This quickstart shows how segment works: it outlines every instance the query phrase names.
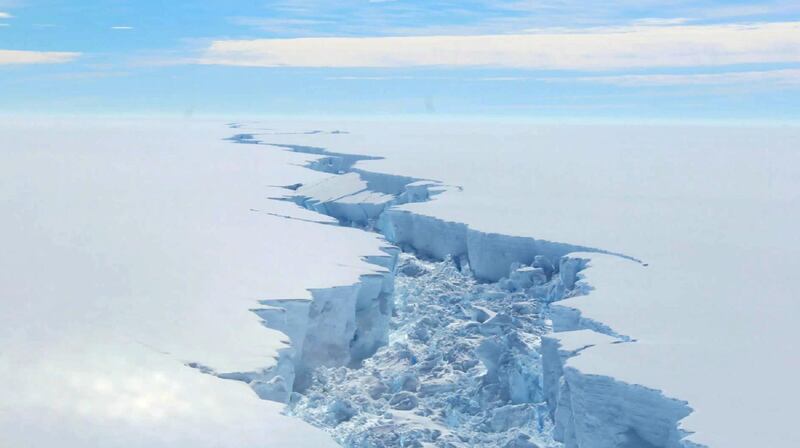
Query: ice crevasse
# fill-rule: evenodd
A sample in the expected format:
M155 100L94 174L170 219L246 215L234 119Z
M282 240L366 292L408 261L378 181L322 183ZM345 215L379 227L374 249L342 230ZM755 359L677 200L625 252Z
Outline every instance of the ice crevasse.
M354 284L310 290L312 299L270 299L254 310L268 327L284 332L289 338L274 367L260 372L216 373L221 377L247 381L261 398L294 404L293 413L332 431L344 446L496 446L513 447L564 446L570 448L695 447L679 422L692 412L687 402L664 396L660 391L603 376L584 373L570 363L587 348L603 344L634 344L636 335L621 335L602 323L587 319L563 300L593 291L584 274L595 263L624 256L585 246L478 231L467 225L417 213L402 205L425 201L458 188L435 181L363 171L356 163L372 157L327 152L321 148L274 144L260 140L259 134L237 134L231 141L311 154L317 157L306 166L330 175L317 183L288 185L281 199L335 218L340 224L380 232L385 238L384 255L365 258L376 267ZM461 295L430 296L442 303L408 306L409 282L418 277L428 281L444 278L459 285ZM427 324L445 338L470 340L458 349L436 340L441 353L431 352L431 337L414 346L414 333L434 312L449 316ZM443 263L460 274L425 277ZM352 384L334 393L319 394L332 383ZM459 364L457 350L476 360L476 364ZM362 428L371 428L367 437Z

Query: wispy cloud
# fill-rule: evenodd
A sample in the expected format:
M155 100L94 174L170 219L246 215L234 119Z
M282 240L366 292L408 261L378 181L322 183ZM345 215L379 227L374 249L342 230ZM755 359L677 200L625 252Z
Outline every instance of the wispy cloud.
M770 16L773 17L784 17L794 15L800 13L800 4L794 0L774 0L770 1L715 3L708 5L697 4L693 2L685 6L684 12L698 18L717 20L750 18Z
M130 76L130 72L120 71L80 71L78 72L63 73L43 75L41 79L65 80L70 81L103 79L123 77Z
M202 64L272 67L408 67L431 66L458 67L490 67L559 70L598 70L642 68L712 66L764 63L800 63L800 21L750 24L644 26L554 31L544 30L533 34L457 36L374 37L226 40L213 41L196 62Z
M8 19L13 17L12 15L6 12L4 12L0 11L0 19Z
M265 32L279 34L283 36L300 36L319 35L323 33L316 29L324 25L327 26L335 22L334 21L315 19L281 18L239 17L234 17L229 20L235 24L253 27Z
M134 30L134 27L130 26L112 26L111 29L114 30Z
M691 19L682 17L672 18L659 18L650 17L644 18L637 19L632 22L632 25L647 26L661 26L680 25L688 23L692 21Z
M667 25L729 22L734 21L760 22L796 20L800 14L800 3L795 0L743 0L734 2L722 0L615 0L612 7L608 7L608 2L579 0L466 0L386 1L340 0L333 2L322 0L262 0L269 14L262 18L254 17L244 20L237 20L241 25L252 26L282 37L351 36L392 36L514 34L536 27L580 27L619 26L629 24ZM281 21L293 22L286 31L279 25Z
M80 56L80 53L72 52L51 52L29 51L7 50L0 50L0 65L9 65L14 64L18 65L27 64L54 64L71 62Z
M333 80L356 81L390 81L409 80L428 79L432 79L428 77L402 76L335 76L333 77L326 77L325 80Z
M710 85L735 84L768 83L781 86L792 85L800 85L800 69L778 69L774 70L745 71L739 72L689 74L653 74L631 75L601 76L570 78L559 79L551 78L546 80L553 81L573 81L596 82L624 86L659 86L682 85Z
M759 70L712 73L670 74L657 73L622 75L578 76L538 76L534 75L520 76L422 76L410 75L365 76L361 75L349 76L333 76L324 78L328 80L361 81L437 80L480 82L535 82L570 83L581 82L598 83L628 87L667 86L712 85L755 84L768 84L773 87L800 86L800 68L785 69Z

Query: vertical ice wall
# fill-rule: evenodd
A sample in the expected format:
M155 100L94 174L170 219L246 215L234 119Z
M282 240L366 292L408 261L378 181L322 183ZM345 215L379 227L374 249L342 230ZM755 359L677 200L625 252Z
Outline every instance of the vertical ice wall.
M555 440L562 442L568 448L614 448L618 447L643 448L655 447L672 448L691 446L682 440L685 435L679 428L679 422L692 411L685 402L665 397L661 392L638 385L625 383L606 376L586 374L568 365L570 357L580 356L581 351L594 345L613 343L620 343L618 338L586 329L553 334L543 339L543 381L545 386L548 409L555 424L553 435Z
M376 265L376 273L362 275L356 284L310 290L313 299L275 299L261 301L264 306L253 311L263 319L266 326L284 332L289 338L287 347L280 351L276 366L264 372L228 373L220 376L247 381L262 398L286 403L293 391L304 390L310 370L320 366L337 366L354 365L373 354L377 348L386 343L386 337L393 307L391 297L394 271L398 252L397 248L385 248L386 256L373 256L366 259Z
M680 421L692 412L687 402L667 397L660 391L635 384L626 383L607 376L585 373L570 365L570 359L579 356L584 349L603 344L635 343L629 336L619 334L601 323L585 318L575 309L563 306L556 302L550 305L555 332L543 338L543 377L548 408L555 424L553 436L568 448L614 448L618 447L643 448L673 448L698 446L682 439L688 434L680 429ZM592 288L584 282L581 270L591 268L590 260L584 254L580 256L570 255L562 258L561 280L573 285L574 294L589 294Z

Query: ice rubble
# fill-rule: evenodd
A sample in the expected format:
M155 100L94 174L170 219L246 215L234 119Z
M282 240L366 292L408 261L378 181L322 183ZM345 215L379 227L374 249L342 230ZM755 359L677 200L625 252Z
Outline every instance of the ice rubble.
M551 429L541 381L540 338L548 329L543 312L545 297L534 298L529 291L547 292L551 288L523 289L526 283L513 281L490 284L478 283L469 272L468 264L459 266L450 258L442 262L427 262L402 253L395 285L395 310L389 331L388 342L358 368L330 367L316 369L312 381L302 393L294 395L289 411L318 426L327 427L344 446L363 447L408 446L499 446L520 447L555 446L548 436ZM557 275L554 281L542 275L529 287L561 284Z
M386 247L386 256L368 260L381 267L355 284L311 291L313 298L307 301L266 300L256 312L269 327L286 332L292 344L281 352L277 366L267 371L233 376L249 382L261 397L290 403L290 412L330 431L344 446L499 446L508 447L565 446L569 448L656 447L668 448L690 446L677 423L692 411L685 402L664 397L660 392L597 375L586 375L568 363L589 344L630 342L630 338L569 308L550 303L592 290L579 275L590 259L569 255L576 252L603 252L589 247L477 231L463 224L409 212L402 204L429 200L449 188L435 181L368 172L354 168L357 162L371 157L328 152L322 148L264 143L253 134L240 134L231 138L235 142L267 145L318 156L305 166L333 175L316 183L291 185L284 199L339 220L340 224L378 231L398 248ZM572 348L568 341L577 334L587 345ZM435 264L400 253L397 248L425 259L446 260Z

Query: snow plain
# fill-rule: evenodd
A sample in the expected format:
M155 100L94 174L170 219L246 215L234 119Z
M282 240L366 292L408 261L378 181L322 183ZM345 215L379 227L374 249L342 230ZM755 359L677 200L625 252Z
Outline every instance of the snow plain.
M572 125L568 126L469 122L387 123L376 120L372 122L301 123L268 122L271 128L335 128L348 130L347 134L259 136L263 141L325 148L331 151L386 157L357 163L356 169L437 180L459 186L429 202L403 205L399 208L490 233L525 236L624 254L646 264L598 253L577 254L591 260L582 274L592 293L558 303L635 341L621 344L600 344L569 360L568 366L586 375L597 375L659 391L668 397L687 401L693 412L681 422L682 429L693 433L687 440L712 447L789 446L800 445L800 437L793 428L800 391L796 379L799 363L797 315L800 309L792 283L800 266L800 243L796 229L800 214L800 131L797 127Z
M324 447L325 436L296 420L286 420L277 404L259 400L240 383L222 381L183 364L196 363L223 374L268 368L288 337L263 327L251 310L263 299L311 299L307 288L352 284L377 269L359 258L379 255L383 240L364 231L316 223L333 221L287 202L268 201L273 185L318 184L328 176L299 166L325 157L263 145L234 145L221 139L238 132L219 122L57 123L4 123L1 127L2 245L6 248L1 267L0 359L2 443L34 447L56 439L71 447L102 439L109 446L131 446L130 440L141 440L141 446L191 446L237 441L236 446L298 446L294 436ZM492 245L498 233L623 254L647 263L595 252L576 253L590 262L580 275L591 293L557 303L634 341L615 344L585 331L563 333L562 349L586 347L564 367L587 377L610 378L687 401L693 412L681 422L693 442L715 447L792 446L800 444L792 425L800 395L795 379L798 363L797 301L790 282L798 268L799 243L795 228L800 216L800 129L788 127L612 126L559 126L506 122L266 121L245 126L263 142L320 148L339 153L386 157L382 160L350 159L356 169L439 181L452 186L431 201L395 207L434 219L439 228L473 229L487 236L472 244ZM315 129L342 130L347 133L293 133ZM500 275L491 265L506 262L486 262L486 276Z
M221 139L231 134L223 123L158 122L149 120L108 122L46 120L37 122L7 122L0 125L0 296L0 445L19 447L65 446L174 447L336 446L326 434L296 419L281 415L283 405L261 400L243 383L223 380L186 366L191 363L222 373L270 368L279 349L286 348L286 335L266 328L252 311L263 298L310 299L307 288L351 283L376 267L361 261L360 256L378 252L380 243L374 235L300 220L323 218L289 204L268 200L271 186L314 177L317 173L297 167L308 159L305 155L234 145ZM290 222L267 212L295 216Z

